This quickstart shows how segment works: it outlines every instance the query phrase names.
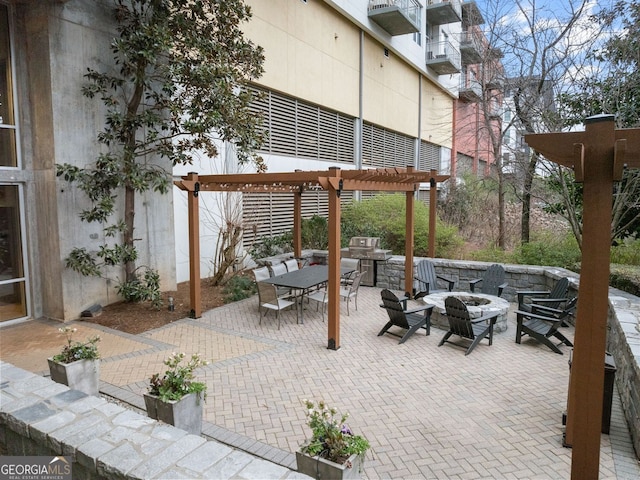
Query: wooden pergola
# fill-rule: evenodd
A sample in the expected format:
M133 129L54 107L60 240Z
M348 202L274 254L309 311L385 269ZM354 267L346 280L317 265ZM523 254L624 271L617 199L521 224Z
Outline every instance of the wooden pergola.
M203 192L266 192L294 194L293 208L294 224L294 256L301 257L302 193L306 190L325 190L329 192L329 250L328 263L329 271L328 294L328 349L340 349L340 299L339 295L340 279L340 196L342 191L381 191L406 193L405 289L411 295L413 284L414 209L415 193L421 183L430 183L429 255L434 256L435 247L436 193L437 183L447 180L450 176L438 175L434 169L428 172L416 170L412 167L357 170L342 170L333 166L326 171L301 171L277 173L222 174L200 176L196 173L190 173L174 184L188 194L191 317L196 318L201 317L200 280L199 208L198 202L199 194Z
M622 180L624 168L640 168L640 129L615 129L614 117L610 115L601 115L585 119L585 132L572 132L526 135L525 140L531 147L551 161L574 169L576 181L583 183L583 234L581 271L578 295L574 347L570 380L565 444L573 447L571 476L573 480L597 479L599 473L600 438L603 404L604 376L604 366L607 330L613 183Z

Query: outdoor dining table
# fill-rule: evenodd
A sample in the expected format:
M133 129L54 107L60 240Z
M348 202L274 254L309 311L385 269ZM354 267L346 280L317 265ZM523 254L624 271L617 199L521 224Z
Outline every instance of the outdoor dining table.
M271 277L262 282L293 289L301 290L300 299L300 318L299 323L303 325L303 302L305 294L311 289L327 282L329 275L329 267L326 265L315 265L306 267L279 275ZM340 272L342 278L355 270L350 268L341 267Z

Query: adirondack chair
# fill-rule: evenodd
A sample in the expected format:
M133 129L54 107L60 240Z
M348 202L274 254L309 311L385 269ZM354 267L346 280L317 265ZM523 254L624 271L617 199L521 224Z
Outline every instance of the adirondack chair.
M417 265L415 279L417 283L417 288L414 289L415 293L414 297L416 300L432 293L448 291L452 291L455 285L455 281L445 277L436 274L433 262L426 260L421 260ZM438 288L437 280L440 280L447 283L447 289Z
M505 281L505 272L503 266L496 264L492 264L485 272L482 277L478 279L470 280L470 288L471 292L475 292L475 288L481 281L481 289L479 293L497 296L501 296L504 289L507 285Z
M387 289L381 291L382 303L380 306L386 310L389 317L389 321L377 335L380 336L387 332L392 335L401 336L388 330L394 326L407 330L401 338L399 344L403 343L420 328L424 327L426 330L426 335L430 335L430 318L434 306L428 304L411 310L406 309L406 301L401 300L392 292Z
M570 299L567 296L569 282L567 277L563 277L558 280L550 291L518 291L516 292L518 299L518 310L530 312L535 305L541 305L558 309ZM527 303L526 299L530 299Z
M558 347L563 344L571 347L573 344L558 330L565 320L575 309L577 302L577 296L568 302L563 310L547 307L534 305L531 312L517 310L515 313L517 322L515 343L521 344L522 335L528 335L542 343L558 354L564 354ZM561 342L557 345L551 340L554 337Z
M467 307L461 300L452 296L445 299L445 306L446 314L449 325L449 329L442 339L438 346L442 346L446 342L461 346L448 339L453 335L467 339L472 341L467 349L465 355L469 355L482 339L487 338L492 346L493 334L493 328L499 314L498 312L483 316L479 318L471 319Z

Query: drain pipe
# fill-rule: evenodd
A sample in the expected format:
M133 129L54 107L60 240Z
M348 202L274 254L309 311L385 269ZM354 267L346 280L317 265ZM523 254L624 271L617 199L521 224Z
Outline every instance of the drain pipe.
M360 28L359 51L359 89L358 94L359 108L358 117L356 123L356 134L355 157L355 165L356 169L362 169L363 131L363 96L364 74L364 31ZM354 191L354 201L360 201L362 197L361 191Z

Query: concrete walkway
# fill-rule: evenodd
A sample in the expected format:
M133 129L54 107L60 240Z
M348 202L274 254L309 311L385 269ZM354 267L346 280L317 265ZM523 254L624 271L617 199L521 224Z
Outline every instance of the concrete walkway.
M272 313L259 326L256 297L210 311L198 319L186 319L141 335L130 335L85 322L74 322L79 340L97 332L101 334L101 391L142 410L147 380L153 373L164 371L162 360L174 351L197 352L213 363L199 370L198 377L209 385L202 434L290 469L295 469L295 452L308 434L302 399L322 400L349 414L350 429L367 437L372 445L365 464L365 478L482 478L553 479L570 477L571 450L562 447L562 414L566 406L569 348L562 346L565 355L557 355L531 339L515 345L515 319L510 314L507 331L496 335L490 348L485 340L466 358L463 349L449 344L437 347L444 331L435 327L427 338L421 330L401 346L393 335L376 336L387 320L386 312L379 308L380 289L361 286L357 312L352 303L350 317L342 306L340 351L327 350L327 325L313 303L305 310L305 325L296 324L295 312L284 312L280 331ZM0 329L0 359L21 368L48 376L46 357L58 352L64 342L56 322L32 321ZM616 394L614 402L610 435L601 435L600 479L640 479L640 470ZM564 332L572 339L572 326Z

